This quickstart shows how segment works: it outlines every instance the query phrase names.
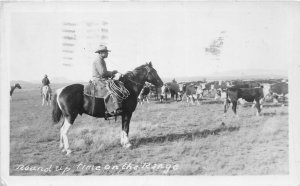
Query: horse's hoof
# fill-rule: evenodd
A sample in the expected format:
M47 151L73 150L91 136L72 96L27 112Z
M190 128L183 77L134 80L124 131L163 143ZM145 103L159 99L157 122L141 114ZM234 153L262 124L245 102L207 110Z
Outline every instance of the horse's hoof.
M123 147L127 149L133 146L129 143L128 143L123 146Z
M65 150L67 151L66 155L68 156L71 155L72 151L68 149L69 150Z

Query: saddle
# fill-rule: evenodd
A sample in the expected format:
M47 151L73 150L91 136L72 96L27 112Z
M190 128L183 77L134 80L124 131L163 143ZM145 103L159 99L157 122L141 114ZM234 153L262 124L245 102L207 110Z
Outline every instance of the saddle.
M122 82L115 80L107 79L109 80L103 79L103 80L93 81L88 84L84 86L84 94L87 96L95 98L100 98L104 99L105 109L106 107L106 113L105 111L106 116L105 118L112 116L116 116L120 114L122 112L121 107L122 109L122 103L121 105L122 100L113 92L115 92L111 87L112 82L113 84L118 86L123 85ZM95 104L95 99L94 102Z

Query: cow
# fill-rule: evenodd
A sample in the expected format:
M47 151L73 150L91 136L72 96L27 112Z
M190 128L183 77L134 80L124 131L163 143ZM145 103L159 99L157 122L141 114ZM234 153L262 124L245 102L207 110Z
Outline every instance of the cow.
M224 95L224 91L228 88L233 86L232 85L230 81L214 81L208 84L212 84L210 86L210 95L214 97L215 100L220 99L222 93L222 91Z
M226 113L229 106L229 103L232 103L232 109L235 115L238 117L236 110L237 108L237 103L238 99L242 98L248 102L252 102L254 101L257 103L255 104L257 111L257 115L260 115L261 109L260 104L260 100L264 98L263 88L241 88L231 87L227 89L226 95L226 99L224 102L224 114Z
M160 92L160 102L163 102L163 100L167 101L167 97L169 96L167 96L170 91L169 90L168 84L165 84L161 87Z
M288 83L284 82L279 82L281 83L276 83L271 85L270 88L269 92L270 92L272 98L274 99L275 103L278 103L278 98L281 97L283 98L283 102L285 102L285 98L288 93ZM281 105L284 106L284 104Z
M166 83L167 86L172 99L177 101L178 99L178 93L180 90L179 85L174 79L172 82Z
M141 105L142 105L142 104L144 101L145 99L149 104L148 94L149 96L150 91L150 87L146 86L141 90L141 91L138 97L138 100Z
M232 84L231 88L262 88L263 86L259 83L255 81L233 81ZM238 100L241 105L245 104L245 102L248 102L242 98L241 98ZM254 99L253 103L252 108L254 108L256 104L256 102ZM261 105L263 100L263 99L261 99L260 102ZM265 92L264 95L266 95ZM262 108L262 105L261 106Z
M159 95L161 91L161 88L159 87L153 86L155 85L151 85L149 86L150 92L150 97L155 98L153 99L157 101L157 99L158 101L160 96Z
M192 83L186 83L184 84L180 84L180 92L182 92L182 97L181 101L183 101L183 98L186 97L188 103L190 99L192 103L193 105L194 103L196 98L198 104L200 104L199 100L202 96L203 90L202 92L202 88L199 84L199 86L195 85Z

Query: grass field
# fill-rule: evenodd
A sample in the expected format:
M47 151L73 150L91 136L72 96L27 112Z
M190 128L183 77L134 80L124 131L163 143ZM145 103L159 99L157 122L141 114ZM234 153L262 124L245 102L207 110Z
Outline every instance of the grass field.
M116 123L113 119L108 122L101 118L94 118L86 115L78 116L68 135L70 146L73 151L72 156L66 156L59 148L59 132L60 124L53 125L51 118L51 106L41 106L42 102L38 88L24 89L15 91L10 107L10 175L142 175L263 175L288 174L289 167L288 162L288 107L274 106L270 104L265 105L260 117L255 116L256 110L248 106L238 106L239 119L235 118L231 109L224 120L223 116L223 105L219 102L205 100L199 105L189 105L181 102L159 103L153 101L147 104L139 105L133 115L130 127L129 138L133 146L130 150L122 148L120 144L121 122L119 117ZM226 126L220 125L223 120Z

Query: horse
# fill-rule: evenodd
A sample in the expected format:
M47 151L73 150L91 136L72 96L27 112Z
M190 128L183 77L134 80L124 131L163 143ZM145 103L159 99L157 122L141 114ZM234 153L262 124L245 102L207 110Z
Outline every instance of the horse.
M22 89L22 88L19 83L17 83L13 86L11 86L10 95L10 100L12 100L12 95L14 91L16 88L21 89Z
M63 117L62 125L60 131L60 148L68 155L72 152L69 148L68 138L67 135L68 131L73 124L75 120L78 115L86 114L98 118L103 118L107 116L105 110L104 99L100 98L95 98L84 94L84 85L80 84L73 84L68 86L58 89L54 95L53 102L52 119L54 123L58 123ZM151 62L140 66L136 68L132 71L130 71L120 77L119 81L123 83L125 88L129 91L129 95L122 100L122 112L117 113L117 115L121 115L122 119L121 144L125 149L131 147L128 136L129 132L129 127L132 114L135 110L137 106L137 99L146 81L156 86L161 87L163 83L157 72L153 67Z
M51 105L51 94L50 87L47 85L46 85L42 87L42 106L43 106L45 101L47 102L47 106L48 104Z

